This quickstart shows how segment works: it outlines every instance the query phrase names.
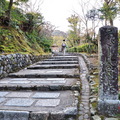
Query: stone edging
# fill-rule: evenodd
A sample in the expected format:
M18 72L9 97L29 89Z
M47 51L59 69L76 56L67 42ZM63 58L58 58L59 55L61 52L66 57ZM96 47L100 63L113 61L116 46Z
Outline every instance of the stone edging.
M89 74L87 66L85 62L84 63L85 59L84 61L85 58L81 55L79 55L83 57L79 57L80 72L80 76L81 82L82 87L80 88L82 88L80 92L81 96L80 98L79 113L79 120L90 120L90 102L89 104L90 89L88 79L87 79Z

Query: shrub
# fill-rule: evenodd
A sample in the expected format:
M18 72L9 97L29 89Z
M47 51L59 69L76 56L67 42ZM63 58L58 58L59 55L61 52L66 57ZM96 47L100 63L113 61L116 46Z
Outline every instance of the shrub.
M97 47L95 45L91 44L87 44L89 43L85 44L75 47L69 48L66 50L69 52L80 52L93 53L97 52Z

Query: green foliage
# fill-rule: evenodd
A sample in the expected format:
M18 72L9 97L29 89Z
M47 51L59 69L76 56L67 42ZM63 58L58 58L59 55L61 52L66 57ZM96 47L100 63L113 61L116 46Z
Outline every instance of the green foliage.
M5 16L5 13L8 7L8 1L4 0L0 0L0 17L3 16Z
M79 17L75 15L70 15L72 16L67 19L70 24L69 26L71 29L68 34L68 39L70 43L71 46L73 46L80 43L79 29Z
M13 28L5 29L7 28L0 28L0 52L5 52L10 53L21 52L34 53L36 52L34 48L33 50L29 47L28 42L26 38L25 40L24 33L18 31Z
M118 53L120 56L120 30L118 33Z
M10 53L21 52L33 54L42 54L45 52L50 52L51 50L50 48L52 44L52 40L51 36L47 37L46 33L42 35L40 35L40 31L44 28L43 24L45 24L43 20L43 16L39 13L30 13L24 14L23 10L14 6L13 5L13 4L18 5L20 1L25 2L29 0L16 0L16 2L12 3L12 8L10 11L10 23L9 25L5 25L8 19L6 12L8 10L9 2L10 1L3 0L1 3L1 0L0 1L0 5L3 7L0 7L0 53L5 52Z
M17 29L19 29L20 26L22 22L26 20L26 16L22 13L22 10L18 8L13 8L13 10L11 12L11 18L12 20L10 24L11 24L11 26Z
M52 38L51 40L46 38L45 36L40 37L37 31L33 30L33 32L31 33L27 32L25 33L27 38L29 41L29 46L33 49L34 49L38 50L36 49L41 47L42 48L44 52L49 52L52 50L50 48L52 44Z
M107 21L109 21L110 25L113 25L113 21L117 16L119 8L117 5L117 3L110 0L111 1L106 0L106 2L105 0L103 6L98 10L101 12L100 19L103 20L105 19L106 23L107 26Z
M116 16L117 10L117 6L116 8L115 4L112 4L108 5L107 3L104 3L102 8L100 10L103 15L104 16L100 16L104 18L105 17L108 19L111 17L115 18Z
M96 53L97 51L97 47L95 45L91 44L87 44L89 43L85 44L75 47L70 48L69 47L67 51L70 52L81 52L92 53Z
M44 36L42 36L40 42L40 46L43 48L44 52L51 52L51 48L49 47L51 47L53 43L53 39L51 37L51 39Z
M67 19L70 24L70 26L73 30L76 29L76 28L78 24L79 19L78 16L74 15L70 15L72 16Z
M28 13L26 14L25 15L26 18L23 22L22 20L21 29L25 32L32 32L35 27L36 29L41 25L43 24L43 16L39 13Z
M39 52L39 50L43 52L43 51L39 44L40 39L38 35L37 31L34 30L32 33L27 32L25 33L26 37L29 42L28 43L31 49L33 49Z
M28 39L26 39L24 33L21 31L16 30L13 28L5 29L7 28L0 28L0 52L4 52L7 53L5 52L9 53L22 52L33 54L42 54L43 52L42 48L40 47L36 41L32 42L34 41L30 42L32 41L28 41Z

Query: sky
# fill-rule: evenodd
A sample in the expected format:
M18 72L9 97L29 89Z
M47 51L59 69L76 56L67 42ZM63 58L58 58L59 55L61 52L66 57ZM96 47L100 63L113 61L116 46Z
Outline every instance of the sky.
M99 2L103 0L96 0L98 1L94 0L28 0L32 3L29 4L31 5L30 7L35 10L35 11L39 9L40 12L40 14L41 12L45 19L45 21L49 21L52 25L55 25L56 29L66 32L70 29L68 26L69 24L67 20L67 18L71 16L73 13L74 15L74 11L81 15L82 14L81 11L80 1L83 1L87 3L87 1L91 1L89 3L90 8L89 9L87 5L83 6L86 8L84 8L85 10L92 9L94 6L98 8L100 6ZM118 26L118 24L119 23L115 22L115 26Z
M43 15L45 18L45 20L50 21L52 25L53 23L57 28L58 29L63 31L67 31L68 30L68 26L69 24L67 20L68 16L69 18L73 12L74 8L77 4L77 0L44 0L42 5L41 6L41 13L43 13Z
M29 0L31 3L31 8L32 6L32 4L36 3L33 7L36 6L36 10L38 5L40 9L39 10L42 14L44 16L45 20L51 22L51 24L56 26L56 29L58 29L65 32L68 31L69 27L68 28L69 22L68 24L67 18L71 16L72 13L73 15L75 10L76 12L76 9L79 9L80 5L77 4L79 4L79 0ZM88 0L84 0L82 1L86 1ZM96 1L94 0L93 0L91 1ZM33 9L35 9L34 7Z

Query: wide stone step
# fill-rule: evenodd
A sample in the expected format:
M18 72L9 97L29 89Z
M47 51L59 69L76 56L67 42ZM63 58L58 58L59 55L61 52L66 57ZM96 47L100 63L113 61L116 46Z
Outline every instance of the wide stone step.
M29 67L26 68L28 69L67 69L74 68L78 68L78 64L56 64L54 65L33 65Z
M78 59L78 57L76 56L52 56L54 57L50 57L54 59L59 59L70 58L70 59L73 58L71 59L75 58Z
M23 90L33 90L42 91L40 90L44 91L43 90L45 91L58 90L56 91L61 90L76 90L80 91L80 79L78 78L3 78L5 79L1 79L0 82L0 90L20 90L18 91Z
M36 63L36 65L49 64L49 65L54 64L78 64L78 61L44 61Z
M71 120L75 120L78 112L78 97L79 93L75 91L75 92L70 91L66 91L48 92L43 92L45 91L38 92L40 91L34 92L30 92L32 91L27 92L23 91L19 92L7 91L1 91L0 94L0 119L3 120L17 120L19 117L19 120L67 120L70 118Z
M43 60L46 61L78 61L78 58L60 58L62 59L58 58L54 58L56 59L50 58L48 59Z
M75 68L71 69L43 69L39 70L35 69L33 70L29 69L25 69L21 70L18 72L9 74L8 77L19 78L79 78L79 69Z

